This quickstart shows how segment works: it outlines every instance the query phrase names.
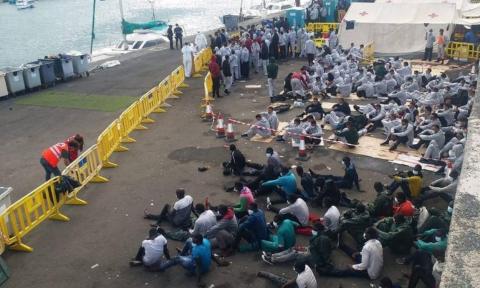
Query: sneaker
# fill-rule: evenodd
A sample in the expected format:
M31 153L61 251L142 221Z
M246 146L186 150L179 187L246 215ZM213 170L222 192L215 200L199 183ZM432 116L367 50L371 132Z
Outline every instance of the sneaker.
M270 207L272 205L270 197L267 197L266 199L267 207L267 209L269 205Z
M272 260L265 255L261 255L263 256L261 257L264 262L270 265L274 265L274 263L270 261Z
M245 134L241 134L241 137L246 138L248 137L248 134L244 133Z
M141 266L143 263L141 262L143 261L133 260L129 262L130 266L133 267Z

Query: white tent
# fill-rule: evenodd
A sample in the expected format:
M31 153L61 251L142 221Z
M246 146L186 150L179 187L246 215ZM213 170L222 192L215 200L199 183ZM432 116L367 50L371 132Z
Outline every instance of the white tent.
M375 53L383 55L404 55L423 51L425 47L425 37L426 33L429 29L433 29L434 33L438 34L439 29L444 29L447 37L449 37L457 14L456 9L456 5L452 3L418 3L352 3L343 20L339 28L339 36L340 44L345 47L349 47L352 42L356 45L374 43Z

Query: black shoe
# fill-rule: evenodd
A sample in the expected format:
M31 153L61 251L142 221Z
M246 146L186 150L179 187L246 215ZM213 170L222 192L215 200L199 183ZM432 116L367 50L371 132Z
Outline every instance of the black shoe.
M385 141L380 144L382 146L387 146L389 143L389 141Z
M141 261L135 260L133 260L129 262L129 265L132 267L142 266L143 264L143 262Z
M244 133L245 134L241 134L241 137L246 138L248 137L248 134Z

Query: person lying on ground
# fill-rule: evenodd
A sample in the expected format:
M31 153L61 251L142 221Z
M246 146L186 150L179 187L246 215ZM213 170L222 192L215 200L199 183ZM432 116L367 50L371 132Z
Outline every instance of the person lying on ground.
M292 220L297 223L301 226L307 226L309 219L309 209L307 203L301 198L295 194L289 194L287 200L288 206L281 209L274 207L269 197L267 197L267 209L282 216L283 218Z
M294 266L294 270L297 274L296 278L290 280L282 276L277 275L269 272L261 271L257 273L257 277L259 277L267 279L274 283L276 287L283 288L292 288L296 287L309 288L317 288L317 282L314 274L310 267L302 260L300 260L295 262Z
M239 203L235 204L232 208L234 209L235 214L237 218L242 218L242 217L247 215L248 213L248 209L249 205L255 202L255 200L252 191L245 185L240 182L235 182L234 187L234 192L240 193L239 194Z
M230 155L230 161L228 162L224 162L223 164L224 170L223 174L226 176L232 174L232 173L237 176L242 175L242 173L245 167L246 161L244 156L242 152L233 144L232 143L229 147Z
M280 177L274 180L267 181L261 184L261 188L270 188L274 190L281 198L277 200L271 201L272 204L285 203L289 195L297 194L297 186L296 179L292 171L287 167L283 167L281 172Z
M130 262L130 266L143 266L150 270L160 270L164 268L166 263L163 259L163 255L167 260L171 260L170 259L169 251L167 245L167 240L164 235L165 235L165 231L158 227L149 229L149 235L147 239L142 241L141 247L139 249L136 256Z
M383 269L383 250L382 245L378 239L378 233L374 228L370 227L365 230L365 243L360 253L353 249L345 245L338 247L342 250L355 261L355 264L346 269L341 269L333 268L324 270L322 269L316 271L321 275L336 277L356 277L374 280L380 276Z
M261 259L268 264L273 265L277 263L281 263L300 260L301 259L305 259L314 268L327 270L332 267L331 254L335 247L333 245L330 238L325 233L325 227L319 222L315 222L312 228L312 235L309 241L309 247L292 247L281 252L271 254L264 252Z
M267 252L273 253L283 251L291 248L295 246L296 240L295 228L299 226L299 225L296 221L292 221L288 219L281 214L277 214L274 218L272 225L277 230L277 234L271 234L268 236L268 240L261 240L261 250Z
M251 138L255 136L255 135L259 135L264 138L267 138L272 135L270 128L270 124L268 120L260 114L257 114L255 117L256 120L245 133L242 134L241 137L246 137Z
M255 251L260 249L262 240L268 240L268 231L264 212L260 209L256 203L252 203L249 207L252 212L248 215L240 219L239 228L235 238L233 248L242 252ZM239 245L242 239L246 240L247 244Z
M178 188L176 191L176 196L178 200L174 204L171 210L169 204L165 204L165 205L160 214L149 214L145 210L145 219L155 220L157 221L156 225L160 225L163 221L167 221L175 227L182 228L188 228L192 225L190 216L192 211L193 205L193 198L189 195L185 195L185 190L182 188Z
M379 239L383 246L389 247L392 252L398 254L408 254L413 244L414 234L413 236L413 231L409 223L407 223L405 217L402 215L396 215L392 217L385 218L375 223L373 227L377 232L379 236Z

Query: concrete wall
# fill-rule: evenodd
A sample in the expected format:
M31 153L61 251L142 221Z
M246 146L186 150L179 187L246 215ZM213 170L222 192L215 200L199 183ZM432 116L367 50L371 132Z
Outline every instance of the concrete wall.
M459 184L456 195L453 214L450 229L445 269L442 275L441 288L459 287L457 288L470 287L480 287L480 88L477 84L477 90L471 115L469 119L468 128L469 129L464 160Z

